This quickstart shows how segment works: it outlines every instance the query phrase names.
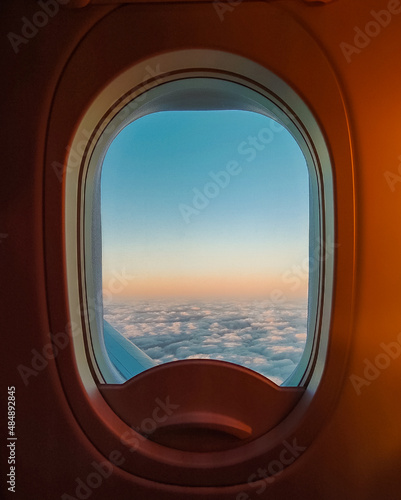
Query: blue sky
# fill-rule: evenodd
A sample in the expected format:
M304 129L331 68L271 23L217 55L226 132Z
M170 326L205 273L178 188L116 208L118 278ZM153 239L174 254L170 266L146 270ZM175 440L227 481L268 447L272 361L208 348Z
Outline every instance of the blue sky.
M103 256L103 283L105 288L113 274L123 272L130 276L120 293L126 297L162 297L263 296L282 284L282 274L308 257L308 172L301 150L289 132L272 120L260 114L242 111L156 112L138 119L124 129L111 144L103 163L101 195ZM305 297L307 283L295 293Z

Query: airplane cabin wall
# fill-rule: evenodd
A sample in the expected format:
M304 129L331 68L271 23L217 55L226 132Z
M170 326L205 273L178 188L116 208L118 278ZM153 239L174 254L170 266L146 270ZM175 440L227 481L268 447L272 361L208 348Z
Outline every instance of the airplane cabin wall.
M56 499L67 493L74 498L77 478L85 479L93 470L91 463L105 460L79 427L65 396L55 360L50 360L24 383L18 370L21 365L32 367L32 350L40 351L51 342L50 306L59 307L47 290L46 264L60 265L44 233L45 220L56 233L59 220L56 216L45 212L46 200L59 196L60 191L47 192L49 172L44 170L46 146L50 156L64 150L68 144L47 144L50 117L63 72L80 44L84 47L81 72L69 74L74 92L65 103L66 119L59 135L64 138L72 124L85 112L88 97L129 66L131 52L127 52L127 29L118 30L122 18L138 20L131 32L132 51L141 59L144 46L150 52L159 50L161 42L170 49L189 48L187 39L197 46L232 51L245 56L250 48L262 61L266 50L283 51L300 50L291 27L299 23L316 42L332 68L344 101L353 156L355 211L348 216L355 217L355 255L354 297L351 308L352 333L347 367L341 392L330 417L306 452L260 493L253 487L229 487L220 491L173 487L167 489L131 475L119 468L94 491L94 498L147 499L234 498L243 490L252 498L358 499L363 500L398 499L401 488L401 401L400 397L401 355L382 356L388 344L397 350L401 342L400 328L401 182L401 113L399 57L401 42L401 5L386 27L346 57L343 42L354 46L355 28L363 29L373 18L371 13L397 5L396 1L338 0L326 5L287 0L269 3L243 2L225 14L224 22L220 21L212 4L144 4L119 7L107 5L73 9L62 9L15 54L6 35L10 32L19 33L23 15L30 20L38 9L37 4L29 0L3 2L1 8L2 57L6 75L1 84L2 147L0 247L3 359L2 401L11 385L16 387L17 409L17 498ZM280 40L265 33L265 42L255 27L274 11L289 20ZM317 79L305 53L299 62L309 74L304 78ZM85 46L85 38L92 32L91 43ZM91 52L96 39L98 54ZM366 372L369 363L377 368ZM3 480L1 487L8 494Z

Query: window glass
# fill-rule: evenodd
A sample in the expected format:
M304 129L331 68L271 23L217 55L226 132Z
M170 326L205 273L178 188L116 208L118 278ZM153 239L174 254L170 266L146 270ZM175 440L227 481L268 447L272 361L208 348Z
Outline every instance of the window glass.
M277 122L259 113L234 111L164 111L145 115L124 128L110 145L103 162L101 180L102 270L104 318L108 325L135 346L147 362L142 364L145 368L162 363L189 358L207 358L228 361L250 368L280 384L293 372L303 353L307 334L309 247L309 176L304 156L293 136ZM105 342L110 358L120 372L118 355L106 337Z

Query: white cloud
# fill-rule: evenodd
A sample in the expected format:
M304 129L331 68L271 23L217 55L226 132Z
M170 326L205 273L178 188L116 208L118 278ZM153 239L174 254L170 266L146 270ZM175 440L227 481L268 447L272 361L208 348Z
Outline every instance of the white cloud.
M133 342L157 362L162 363L182 359L218 359L240 364L258 372L279 384L289 376L301 358L306 339L307 304L283 304L273 308L269 302L258 301L230 302L179 302L156 300L135 302L131 304L110 304L105 307L104 317L110 324Z

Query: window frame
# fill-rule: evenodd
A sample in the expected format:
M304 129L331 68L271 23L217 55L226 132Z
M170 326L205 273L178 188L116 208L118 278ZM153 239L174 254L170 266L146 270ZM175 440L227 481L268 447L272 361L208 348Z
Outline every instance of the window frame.
M275 460L282 449L283 440L295 440L306 448L316 439L335 407L344 382L352 335L354 298L356 237L355 230L355 186L352 137L344 92L334 69L312 37L291 17L266 16L262 31L279 34L283 28L293 30L295 39L299 41L284 60L278 51L265 49L265 45L245 48L241 53L259 63L228 52L215 50L179 49L189 45L186 39L173 52L161 42L157 47L143 45L127 46L127 51L115 53L112 68L103 79L90 74L84 84L75 77L85 64L87 55L104 64L103 54L98 54L99 32L89 33L68 61L55 92L49 119L44 176L44 239L48 314L51 330L57 346L57 332L66 332L70 342L56 357L57 372L74 419L82 428L84 439L107 457L112 450L118 450L125 456L124 468L137 485L140 476L159 483L164 480L163 491L175 492L178 485L194 486L201 474L203 485L219 487L210 496L220 496L222 485L235 485L236 491L251 490L256 483L247 484L247 477L260 463ZM276 90L282 100L291 103L294 110L306 125L318 151L328 155L322 158L321 168L332 170L335 219L334 242L336 247L334 255L335 276L332 294L332 308L328 352L324 359L318 356L325 350L324 341L319 343L317 360L323 359L325 365L318 363L302 397L296 406L275 428L251 443L242 445L239 457L235 450L216 457L200 457L194 453L177 456L173 451L142 440L117 415L104 400L88 365L83 338L89 312L81 294L79 278L82 272L82 257L77 243L82 224L72 212L81 202L77 187L83 180L81 167L91 153L102 120L110 118L122 95L134 85L150 85L155 78L146 71L150 63L156 70L159 63L163 65L163 75L189 68L205 68L245 75ZM130 453L130 442L121 438L129 432L137 444L134 453ZM128 11L135 22L135 9L118 13L124 22ZM68 157L70 150L81 158L79 164ZM238 31L238 44L246 41L246 33ZM66 235L68 219L72 220L72 234ZM222 47L211 36L209 46ZM289 85L281 87L282 81L275 74L284 77ZM155 29L153 17L148 31ZM329 317L323 310L322 323ZM131 25L125 35L130 39ZM306 50L309 58L301 59ZM80 98L71 101L71 94ZM161 477L159 464L165 472ZM64 168L60 177L60 164ZM291 88L297 89L298 96Z
M78 246L83 270L80 279L80 296L84 302L83 335L74 339L75 351L78 359L82 359L84 351L89 363L89 369L96 383L122 384L124 380L109 359L104 343L102 328L103 311L101 295L101 283L95 269L99 264L99 244L100 220L94 221L97 204L100 210L99 188L102 162L109 145L125 126L144 115L164 109L175 109L178 105L180 94L188 89L188 82L199 81L217 82L218 91L224 95L224 85L239 84L243 95L237 96L238 108L256 111L276 119L290 131L304 154L309 171L310 185L309 259L320 264L317 268L310 268L308 290L308 330L305 348L300 361L291 376L284 382L284 386L305 386L311 383L317 388L324 366L328 342L334 266L334 253L327 255L322 254L326 242L334 241L334 231L333 182L328 148L312 114L301 99L280 79L265 68L257 67L247 59L242 74L212 68L202 69L194 68L192 63L189 67L166 72L162 77L158 76L144 85L140 83L123 94L95 126L84 151L80 185L76 176L78 170L73 168L74 156L69 156L66 179L66 202L70 206L77 203L68 196L70 192L76 193L78 184L79 209L73 215L66 211L66 234L67 248L77 219L79 220L79 238L74 244ZM163 67L168 63L175 65L174 54L165 55ZM75 151L78 147L76 140L82 136L77 132L71 150ZM172 93L166 100L166 85ZM232 65L238 56L230 55ZM324 241L315 249L315 241ZM136 66L132 81L139 72ZM89 127L82 124L80 128L88 131ZM69 290L71 301L75 291ZM186 51L187 58L194 51ZM82 310L81 306L77 304L75 310ZM74 316L74 309L70 309L71 315ZM195 51L204 55L206 51ZM153 65L149 60L147 68ZM256 95L259 99L252 103ZM257 72L257 78L251 78Z

